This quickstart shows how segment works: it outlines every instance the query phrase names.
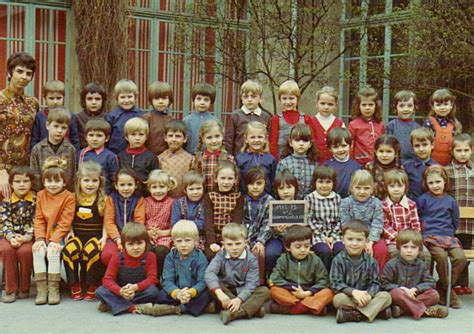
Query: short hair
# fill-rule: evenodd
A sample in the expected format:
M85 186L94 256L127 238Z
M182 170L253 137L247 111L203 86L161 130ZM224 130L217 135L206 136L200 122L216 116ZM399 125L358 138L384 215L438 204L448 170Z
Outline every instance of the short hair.
M80 104L83 109L86 109L86 97L88 93L92 94L96 93L102 96L102 106L101 111L105 109L107 97L107 95L106 91L103 86L96 82L90 82L84 86L80 93Z
M299 101L301 96L301 92L299 87L295 80L287 80L280 85L278 91L278 99L280 99L282 95L295 95Z
M273 185L274 192L278 198L278 189L283 185L292 185L295 189L295 194L297 194L299 190L299 187L297 178L293 175L289 169L286 168L277 174L274 180Z
M34 172L31 168L30 166L13 166L9 172L9 184L11 185L13 182L15 176L18 175L26 175L30 180L32 183L34 180Z
M186 125L182 120L172 119L165 124L165 135L169 132L181 132L185 138L186 136L187 138L188 130L187 132L187 127Z
M352 143L352 136L350 132L347 128L334 128L328 132L327 139L327 144L328 148L332 148L330 147L335 146L341 145L344 142L350 146Z
M360 89L355 98L353 102L351 110L351 114L354 119L361 116L360 105L362 98L368 98L372 99L375 104L375 111L372 117L378 122L382 121L382 108L381 101L378 94L376 90L370 86L367 86Z
M56 122L62 124L66 124L69 126L71 122L71 113L64 107L57 107L50 110L49 110L47 118L47 124L49 124L53 122Z
M337 187L337 175L336 171L332 168L327 166L323 166L321 165L316 167L313 173L311 186L315 188L316 181L319 179L330 179L333 183L333 189L334 191Z
M223 239L227 239L236 240L241 238L246 239L248 234L247 229L244 224L230 223L226 225L225 225L222 230L222 237Z
M164 98L168 97L169 101L171 105L174 101L173 91L171 86L168 82L156 81L151 84L148 88L148 100L151 105L153 100L153 99Z
M374 188L374 180L372 175L368 170L362 169L354 172L351 177L350 186L351 190L353 186L360 185L370 185Z
M335 88L331 86L325 86L316 92L316 101L318 101L319 100L321 95L324 94L328 95L334 98L336 105L338 102L338 96L337 92Z
M138 88L135 82L129 79L122 79L118 81L114 87L114 95L116 98L121 94L128 93L132 93L136 95L138 94Z
M423 238L422 234L418 231L413 229L404 229L400 231L399 231L396 238L396 246L399 251L401 247L401 246L410 242L413 242L421 251L423 247Z
M216 178L220 171L226 169L230 169L234 172L236 179L237 180L240 174L238 168L234 162L227 160L220 160L217 167L215 173Z
M313 234L310 228L306 226L301 226L295 225L297 226L291 226L286 229L283 234L283 242L286 249L290 249L291 243L298 241L303 241L308 240L312 241L312 236Z
M170 190L171 190L175 189L177 185L177 181L171 176L170 176L168 172L159 169L155 169L150 172L146 181L147 182L145 182L148 188L153 184L158 184L166 186Z
M182 181L183 188L186 190L186 188L194 184L197 184L204 185L204 178L202 174L199 171L195 170L190 170L184 174Z
M454 125L454 134L458 134L462 132L462 125L456 117L456 96L448 89L438 89L430 96L429 100L429 104L431 108L427 116L434 116L435 114L433 109L434 103L444 103L450 101L452 104L452 109L450 113L446 117L451 120Z
M312 144L307 152L308 159L315 164L317 159L318 153L316 147L314 143L314 139L312 130L310 126L306 124L302 124L298 123L292 127L289 134L286 142L282 152L282 159L292 154L293 149L290 145L290 140L300 140L308 141Z
M36 69L36 62L34 58L28 53L24 52L16 52L12 54L8 57L7 64L7 72L9 76L9 81L13 73L14 69L18 66L21 66L26 68L30 70L32 70L34 76Z
M183 220L181 220L177 221L173 226L171 231L171 235L172 239L180 238L184 238L188 237L198 241L199 237L199 232L197 227L194 221L181 219Z
M68 165L68 161L62 157L54 156L48 156L45 160L42 166L42 174L41 179L44 184L45 179L63 180L66 184L68 181L65 171Z
M260 166L255 166L251 167L244 176L244 182L247 186L254 183L259 180L263 180L262 179L266 181L266 173L264 169Z
M241 85L240 92L241 95L251 93L253 93L260 96L263 94L263 90L262 86L259 81L249 79L249 80L246 81Z
M101 118L93 118L89 120L88 120L85 127L85 132L86 136L89 132L94 131L96 131L103 132L107 138L110 135L111 131L111 125L105 119Z
M413 91L409 90L400 90L402 91L398 91L394 96L394 106L396 110L396 108L398 103L401 102L410 101L408 100L413 99L415 110L417 107L417 99L416 95Z
M419 127L415 129L410 133L410 141L413 146L413 144L414 140L423 141L428 141L432 143L434 142L434 134L432 130L426 127Z
M57 80L50 80L52 81L47 81L43 86L43 97L47 98L46 97L48 93L58 93L64 96L65 94L65 85L63 81Z
M467 141L472 148L474 146L474 142L473 139L470 134L466 133L460 133L462 134L455 135L452 141L451 150L453 151L456 145L456 143L465 142Z
M351 231L357 233L364 233L365 237L367 238L369 234L369 229L367 224L363 221L359 219L351 219L350 221L342 226L342 236L344 236L347 231Z
M133 242L131 243L145 241L146 244L150 243L149 242L149 236L147 231L145 225L140 223L134 222L127 222L122 230L121 235L122 244L125 245L126 242Z
M399 141L398 138L392 135L387 134L383 134L375 141L374 148L374 162L377 162L376 153L379 148L381 145L385 145L389 146L394 149L395 155L395 159L393 160L397 161L400 159L401 151L401 146Z
M267 126L263 123L259 121L251 121L247 123L247 124L244 131L244 136L248 136L248 134L250 131L250 129L254 129L263 131L268 138L268 131ZM249 146L246 140L245 140L244 144L241 150L242 152L246 152L249 148ZM265 143L263 150L264 152L268 152L269 150L269 144L267 139Z
M210 99L212 104L214 103L216 95L216 91L214 86L208 83L202 82L198 83L197 83L192 87L191 98L192 96L192 101L194 101L197 95L208 96Z
M117 184L119 176L122 175L127 175L133 178L134 181L137 185L141 183L141 181L139 177L135 171L129 167L125 166L123 167L121 167L115 174L113 178L114 185L115 184Z
M429 189L427 183L427 177L431 175L438 175L445 181L444 190L445 193L449 189L450 185L449 177L445 168L439 165L431 165L433 166L428 166L423 173L423 186L425 190L425 191L429 191Z
M409 187L409 179L407 174L404 170L398 169L393 169L384 173L384 180L385 188L388 188L388 185L396 183L405 185L405 195L407 194Z
M149 125L147 121L140 117L133 117L126 122L124 126L124 135L126 136L137 131L144 131L147 137L148 137L149 133Z

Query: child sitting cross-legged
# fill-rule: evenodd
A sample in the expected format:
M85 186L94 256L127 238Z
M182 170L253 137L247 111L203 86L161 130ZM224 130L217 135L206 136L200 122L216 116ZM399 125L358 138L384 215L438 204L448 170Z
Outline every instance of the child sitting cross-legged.
M271 296L274 302L270 306L271 313L284 313L296 314L311 313L317 315L326 315L326 307L332 300L333 294L329 287L329 281L327 272L324 265L319 257L311 252L311 242L313 234L311 230L305 226L293 226L286 229L283 236L284 243L287 253L282 254L279 258L269 280L269 284L271 288Z
M259 272L258 263L256 257L248 250L246 242L247 236L247 230L244 225L233 223L229 223L222 228L223 249L218 252L212 260L205 272L205 281L212 295L222 308L221 317L222 322L226 325L233 320L241 318L250 318L256 316L263 317L265 313L263 305L269 298L269 291L267 287L259 286Z
M419 231L411 229L406 229L399 232L396 239L399 256L390 260L385 266L381 278L383 289L390 292L393 301L392 310L393 317L396 318L405 313L411 314L416 319L420 319L423 315L430 317L443 318L448 315L448 308L444 306L436 305L441 297L435 288L435 280L430 274L429 269L425 261L421 260L418 256L423 246L423 237Z
M333 300L333 304L337 311L336 319L337 323L350 322L357 322L366 319L371 323L380 312L380 318L387 319L391 317L390 303L391 305L391 297L389 293L380 291L380 282L378 276L378 267L376 262L372 256L365 251L368 240L369 230L367 224L360 220L356 219L352 219L342 227L343 240L345 247L334 259L332 263L330 274L331 287L335 295Z
M173 241L175 247L169 252L165 259L162 277L162 282L163 290L159 291L158 302L162 304L178 305L182 313L190 313L194 316L197 316L204 312L211 299L204 280L205 271L209 262L203 252L195 247L199 239L199 232L195 222L188 220L179 220L173 227L171 234Z
M99 311L104 312L111 311L113 315L118 315L124 313L146 314L155 316L169 314L180 314L180 307L165 305L151 305L158 298L156 256L151 252L147 252L146 249L149 242L149 237L144 225L139 223L128 222L123 229L121 237L124 243L124 251L114 255L110 260L103 281L103 286L99 287L96 292L97 297L101 302L98 307Z

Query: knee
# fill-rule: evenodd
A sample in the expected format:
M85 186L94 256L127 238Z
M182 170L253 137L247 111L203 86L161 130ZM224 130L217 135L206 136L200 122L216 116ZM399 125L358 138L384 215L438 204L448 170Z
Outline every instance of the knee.
M399 298L401 296L405 294L403 290L400 288L395 288L390 291L390 295L395 299L395 298Z
M165 246L159 245L155 247L154 253L159 257L164 257L168 254L169 250L169 248Z

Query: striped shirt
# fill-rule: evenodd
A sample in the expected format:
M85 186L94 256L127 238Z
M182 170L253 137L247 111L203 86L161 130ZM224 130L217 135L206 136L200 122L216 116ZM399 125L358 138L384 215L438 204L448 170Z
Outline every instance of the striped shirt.
M384 237L387 244L396 244L395 240L398 232L404 229L413 229L421 232L421 226L418 215L416 204L414 201L405 196L398 203L394 203L389 197L382 201L382 206L384 214Z
M324 197L315 191L305 197L305 200L309 202L308 209L308 223L313 232L313 244L324 242L324 238L332 237L336 241L341 241L341 227L339 215L339 209L341 202L341 196L333 191L328 196Z
M259 242L265 245L268 240L272 237L272 231L269 225L269 202L274 198L268 194L264 194L257 199L252 199L249 195L245 195L244 210L244 217L243 224L248 228L248 238L250 247L252 247Z

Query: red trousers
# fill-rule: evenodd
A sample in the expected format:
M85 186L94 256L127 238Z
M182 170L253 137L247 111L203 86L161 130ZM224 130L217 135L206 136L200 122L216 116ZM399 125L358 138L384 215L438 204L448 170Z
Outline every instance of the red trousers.
M3 263L5 276L4 277L6 293L14 293L18 291L25 292L29 291L30 285L30 279L32 268L33 257L32 256L32 241L23 244L18 248L14 248L6 239L0 240L0 255L1 253Z
M396 288L392 290L391 289L390 294L392 298L392 303L399 306L406 312L412 315L416 319L420 319L423 315L427 307L434 305L436 305L439 301L440 296L436 289L429 289L417 295L415 299L410 298L401 288Z
M389 255L388 248L384 239L380 239L376 242L374 242L373 247L373 256L376 261L378 265L379 271L379 275L382 275L381 274L386 262L390 259Z

